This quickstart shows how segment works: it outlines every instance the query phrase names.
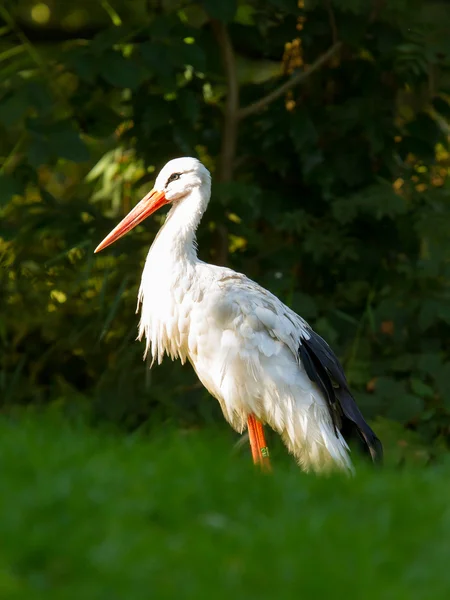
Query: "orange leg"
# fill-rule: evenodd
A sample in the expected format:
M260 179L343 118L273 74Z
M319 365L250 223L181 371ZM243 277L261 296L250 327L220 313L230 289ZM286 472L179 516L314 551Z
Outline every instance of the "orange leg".
M248 430L251 449L254 464L260 464L263 470L270 471L271 467L268 448L266 442L262 423L252 414L248 416Z

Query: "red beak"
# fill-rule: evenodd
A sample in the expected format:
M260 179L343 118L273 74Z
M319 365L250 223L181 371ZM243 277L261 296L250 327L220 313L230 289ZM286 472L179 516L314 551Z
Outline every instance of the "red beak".
M164 192L163 192L152 189L129 213L107 236L97 247L94 252L97 253L113 243L132 229L161 207L167 203Z

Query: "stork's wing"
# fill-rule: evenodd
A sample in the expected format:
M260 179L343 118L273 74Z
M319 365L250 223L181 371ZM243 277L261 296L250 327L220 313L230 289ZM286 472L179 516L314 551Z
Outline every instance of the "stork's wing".
M310 379L316 382L326 399L336 427L336 411L342 411L342 421L341 430L346 429L346 425L350 425L350 429L355 429L369 452L374 462L381 462L383 457L383 449L380 441L365 420L354 399L350 392L343 368L336 356L323 338L310 329L310 337L302 340L299 346L299 356Z
M362 415L350 391L341 363L324 339L313 331L305 321L285 305L275 296L245 276L225 269L222 276L217 282L221 288L226 288L227 301L239 308L238 313L245 322L245 327L249 324L255 331L262 328L272 338L282 342L290 349L297 360L301 361L310 380L317 384L327 403L334 426L345 434L352 430L356 430L365 448L370 454L374 463L382 460L383 452L381 443Z

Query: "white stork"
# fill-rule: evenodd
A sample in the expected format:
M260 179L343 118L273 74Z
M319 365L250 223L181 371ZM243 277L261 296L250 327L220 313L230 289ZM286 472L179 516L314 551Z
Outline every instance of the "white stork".
M158 175L154 187L96 248L95 253L104 249L129 231L162 206L172 204L171 209L147 256L138 297L141 313L138 339L146 338L145 354L150 351L152 359L160 364L164 355L190 362L204 386L219 402L225 418L236 431L242 433L247 425L254 463L269 467L269 457L262 424L267 424L280 434L285 444L303 470L326 471L333 467L353 471L344 434L354 431L374 461L382 458L382 444L365 421L349 390L342 367L327 343L300 317L272 294L245 276L230 269L208 264L198 259L196 249L196 230L210 200L211 180L209 171L195 158L185 157L169 161Z

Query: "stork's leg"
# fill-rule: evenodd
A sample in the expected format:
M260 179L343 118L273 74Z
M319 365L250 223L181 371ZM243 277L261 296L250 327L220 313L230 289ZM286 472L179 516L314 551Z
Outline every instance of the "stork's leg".
M249 437L253 460L255 464L259 464L265 470L270 470L271 467L268 448L266 442L262 423L252 414L248 416L248 429Z

